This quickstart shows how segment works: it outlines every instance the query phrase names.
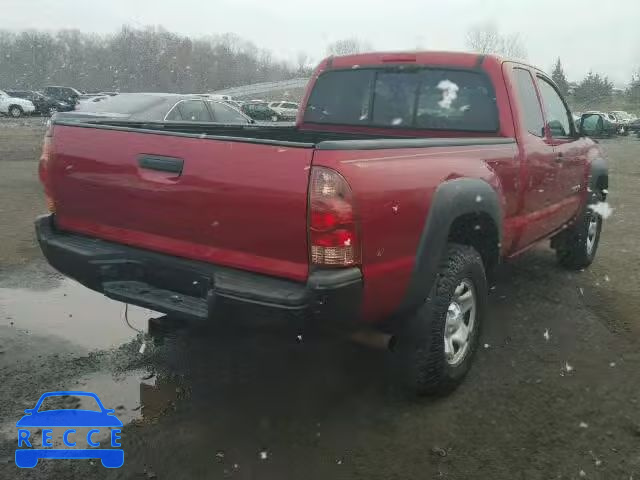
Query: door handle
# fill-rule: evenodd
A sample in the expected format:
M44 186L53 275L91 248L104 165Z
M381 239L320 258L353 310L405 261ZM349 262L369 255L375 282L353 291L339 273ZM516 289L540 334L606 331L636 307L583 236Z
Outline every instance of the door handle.
M182 168L184 165L184 160L180 158L168 157L164 157L157 155L141 155L138 159L138 165L142 168L149 170L156 170L160 172L174 173L178 176L182 174Z

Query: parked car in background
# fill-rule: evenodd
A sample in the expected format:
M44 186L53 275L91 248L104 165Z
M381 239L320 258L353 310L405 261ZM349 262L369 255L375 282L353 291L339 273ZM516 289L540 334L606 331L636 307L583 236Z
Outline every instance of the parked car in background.
M631 115L628 113L624 111L612 111L611 114L615 115L618 120L622 123L624 124L628 124L629 123L631 119Z
M69 111L74 109L73 105L67 102L61 101L45 95L39 92L27 90L9 90L5 92L11 96L24 99L31 101L35 107L34 113L45 115L52 115L58 111Z
M618 134L618 126L615 120L615 116L604 112L596 111L589 111L582 114L582 116L578 128L579 128L587 117L591 118L590 122L592 123L596 121L592 118L596 116L602 119L601 127L601 131L600 135L608 136L612 136Z
M603 112L603 113L608 120L614 125L615 134L623 134L625 130L623 125L622 125L621 121L614 113L610 112Z
M84 101L79 104L74 112L69 112L65 114L57 114L55 118L66 119L111 118L126 121L157 122L210 122L228 124L252 124L253 120L238 110L222 101L218 100L209 100L199 96L189 95L158 93L123 93L112 97L106 96L96 102Z
M254 120L278 122L279 121L291 121L295 119L295 117L285 116L270 107L267 102L261 102L251 101L253 102L245 103L241 108L242 112L243 112Z
M634 120L632 116L632 119L629 124L628 127L630 131L640 133L640 118L635 118Z
M275 111L284 119L295 121L298 112L299 106L297 103L286 101L281 101L279 102L273 102L269 103L269 107Z
M48 86L43 89L44 94L57 100L66 102L76 106L82 94L76 89L71 87L59 86Z
M9 95L7 92L0 90L0 114L4 114L16 118L20 117L26 114L32 114L35 110L35 105L29 100Z
M604 112L590 111L589 114L596 113L602 116L605 120L606 130L615 134L624 135L628 133L628 124L629 122L625 115L622 115L626 112Z
M631 122L632 118L630 114L624 111L612 111L611 114L614 115L617 120L619 128L619 133L625 135L629 133L629 125Z
M176 103L176 104L166 116L164 120L171 121L199 121L220 123L227 124L250 124L255 122L251 118L225 101L208 99L202 100L195 98L185 98Z

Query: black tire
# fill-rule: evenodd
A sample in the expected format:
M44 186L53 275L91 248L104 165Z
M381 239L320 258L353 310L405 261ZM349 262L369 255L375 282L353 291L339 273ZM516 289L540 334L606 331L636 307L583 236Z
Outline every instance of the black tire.
M58 112L58 111L57 107L53 106L48 108L48 115L51 116L52 116Z
M14 118L18 118L22 116L24 112L23 111L21 107L17 105L13 105L9 107L8 112L10 116Z
M558 261L563 267L573 270L579 270L588 267L593 261L596 255L601 233L602 225L602 216L590 209L591 206L603 201L604 195L599 192L592 192L591 196L584 210L574 224L562 233L559 239L555 242L556 253ZM592 222L596 222L595 231L590 231L590 226L593 230Z
M414 314L403 320L396 335L392 355L395 360L394 368L405 387L415 394L422 395L441 395L451 392L460 384L470 369L474 354L477 348L482 323L487 308L487 283L484 266L481 257L475 249L469 246L451 243L447 247L446 254L440 263L437 277L430 293L425 302ZM475 292L475 318L469 337L466 352L454 366L445 352L445 334L448 312L457 288L462 284L463 280L471 283Z

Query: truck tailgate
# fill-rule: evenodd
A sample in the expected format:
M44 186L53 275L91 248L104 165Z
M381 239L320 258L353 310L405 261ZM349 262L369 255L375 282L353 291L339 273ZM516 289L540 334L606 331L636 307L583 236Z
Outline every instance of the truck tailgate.
M306 218L308 178L314 150L309 148L190 136L96 127L56 125L52 142L52 157L47 165L49 188L56 203L56 219L59 228L142 248L221 265L302 281L308 276L307 222Z

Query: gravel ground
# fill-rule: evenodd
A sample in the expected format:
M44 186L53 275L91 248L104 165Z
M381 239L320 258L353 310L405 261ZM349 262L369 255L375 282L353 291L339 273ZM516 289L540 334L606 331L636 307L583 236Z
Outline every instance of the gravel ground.
M491 294L489 315L474 368L463 386L448 398L417 400L405 397L388 382L384 356L338 339L319 341L284 337L271 333L220 335L203 325L171 330L139 355L140 337L123 322L123 306L58 275L41 259L32 235L32 219L45 208L35 169L43 128L34 118L19 124L0 121L0 348L0 478L152 478L325 479L329 478L410 479L627 479L640 478L640 389L638 385L640 318L640 248L636 242L640 221L640 140L630 137L603 141L611 160L610 198L613 214L606 223L596 263L586 272L570 273L556 267L552 251L543 245L501 269ZM122 433L125 467L109 471L93 460L42 461L32 470L18 470L13 462L16 435L15 422L44 391L78 388L95 392L126 424ZM144 329L153 313L133 307L126 313L133 328Z

